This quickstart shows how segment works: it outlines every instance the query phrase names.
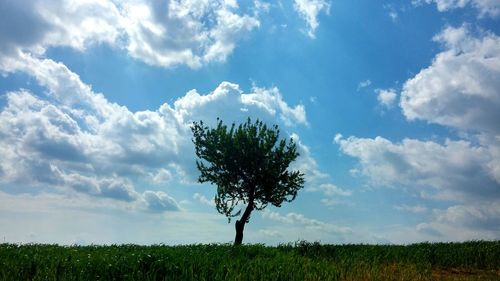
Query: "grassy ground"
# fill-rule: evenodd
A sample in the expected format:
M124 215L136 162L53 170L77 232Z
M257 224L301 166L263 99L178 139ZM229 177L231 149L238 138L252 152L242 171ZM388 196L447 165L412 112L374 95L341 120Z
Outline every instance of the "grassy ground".
M205 280L450 280L500 280L500 241L490 242L479 241L462 243L424 243L405 246L381 245L323 245L303 242L275 247L268 247L260 245L248 245L237 247L229 245L144 246L130 245L102 246L74 246L66 247L54 245L24 245L0 244L0 280Z

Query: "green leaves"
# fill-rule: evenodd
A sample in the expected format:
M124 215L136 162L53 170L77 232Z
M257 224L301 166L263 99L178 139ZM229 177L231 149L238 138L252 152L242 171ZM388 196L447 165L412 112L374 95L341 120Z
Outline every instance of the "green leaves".
M291 202L296 198L298 190L302 188L304 183L304 174L299 171L289 171L288 166L299 156L293 139L285 140L279 140L279 130L277 124L270 127L258 120L254 123L249 118L246 122L237 126L233 123L230 128L218 119L216 128L210 128L204 125L203 121L193 123L192 129L196 155L199 158L196 163L200 172L199 183L209 182L218 186L215 201L217 210L229 218L239 215L239 213L233 211L239 203L250 204L260 211L269 204L279 207L284 202Z

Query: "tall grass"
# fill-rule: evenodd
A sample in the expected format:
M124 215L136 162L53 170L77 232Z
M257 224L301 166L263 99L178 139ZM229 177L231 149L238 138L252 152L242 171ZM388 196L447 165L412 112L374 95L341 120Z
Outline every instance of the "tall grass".
M151 246L124 245L98 246L19 245L0 244L0 280L247 280L500 280L500 241L492 242L477 241L462 243L426 243L403 246L381 245L322 245L318 243L301 242L271 247L260 245L247 245L236 247L218 244L204 245L166 246L159 245Z

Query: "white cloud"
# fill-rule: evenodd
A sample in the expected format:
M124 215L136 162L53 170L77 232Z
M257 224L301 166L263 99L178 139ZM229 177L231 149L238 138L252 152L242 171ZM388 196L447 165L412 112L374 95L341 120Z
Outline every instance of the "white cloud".
M485 204L473 205L458 205L452 206L444 210L434 210L435 221L443 223L451 223L455 225L473 228L495 230L499 232L498 225L500 225L500 205L498 201L494 201Z
M309 218L306 217L302 214L291 212L284 215L279 214L281 213L264 210L262 213L262 217L268 219L279 222L287 224L293 224L305 227L309 229L313 229L319 231L340 234L347 234L353 231L348 227L344 227L338 226L318 220Z
M324 183L326 184L321 184L317 187L311 187L306 190L315 192L319 191L323 193L324 195L329 196L349 196L353 193L349 190L346 190L342 189L335 185L330 183Z
M137 200L140 196L134 189L131 183L126 179L115 176L111 177L104 177L98 178L94 176L87 176L76 173L66 173L62 171L57 167L49 163L52 174L51 176L54 180L53 184L58 184L65 187L69 187L79 192L89 195L115 199L129 202Z
M172 181L173 176L171 171L161 168L160 168L156 174L150 173L150 176L153 182L157 184L162 184L170 181L171 179Z
M175 211L180 209L178 204L175 199L170 196L164 192L160 191L145 191L143 194L143 199L145 203L148 210L155 212L171 211Z
M365 88L371 85L372 84L371 80L368 79L360 82L359 83L357 89L358 91L363 88Z
M325 207L343 206L349 206L351 207L355 205L356 204L351 201L343 200L328 198L322 198L320 201L322 205L327 206Z
M174 102L175 114L182 122L187 123L200 120L215 120L217 116L226 122L243 121L249 116L254 116L269 122L270 121L276 123L277 117L287 126L291 126L297 124L307 125L305 109L303 105L298 105L292 108L283 99L279 91L276 87L268 89L254 87L251 93L246 94L242 92L237 84L226 82L222 82L213 92L207 95L201 95L195 90L191 90L184 96L178 99Z
M390 4L385 4L384 3L383 8L388 11L388 16L391 18L392 22L396 22L397 21L399 16L397 11L394 5Z
M172 212L164 213L154 209L147 209L146 203L142 201L135 202L138 208L144 208L145 212L135 212L130 210L130 204L125 202L103 199L106 204L93 198L85 198L52 193L28 194L10 194L0 191L0 225L2 225L2 239L12 243L56 243L61 245L84 244L139 244L146 245L163 243L168 244L218 243L227 242L234 238L234 226L221 223L221 215L204 212Z
M457 205L451 206L445 209L433 209L433 217L430 222L417 225L417 230L421 232L431 232L438 236L445 237L448 239L459 240L495 239L500 238L500 230L498 226L500 223L500 202L498 200L489 202L473 203L465 205Z
M483 164L476 163L477 171L486 172L483 176L493 179L498 186L500 182L500 163L500 127L497 120L500 120L500 84L497 78L500 74L500 37L493 34L484 32L479 36L473 36L467 26L463 24L460 28L447 27L433 39L446 46L446 50L436 55L431 66L422 70L414 77L405 82L401 96L401 106L403 113L409 120L420 119L430 122L448 126L464 131L470 130L476 133L470 140L464 141L471 148L458 150L460 156L465 151L472 151L481 156ZM472 142L478 143L472 146ZM480 178L476 172L476 178Z
M328 15L330 8L330 4L324 0L294 0L294 8L299 14L307 23L308 27L307 34L310 38L315 38L315 31L319 25L318 16L321 12L323 12Z
M424 213L428 211L428 208L422 205L409 205L404 204L400 205L394 206L394 210L395 209L399 211L404 211L414 213Z
M241 15L237 14L238 6L236 1L221 1L217 0L209 1L186 1L172 0L168 2L139 3L135 2L129 2L123 5L123 13L126 29L129 39L129 43L126 47L132 56L142 60L149 64L163 66L169 66L179 64L186 64L192 67L199 67L205 63L213 61L224 61L233 50L237 40L260 25L258 18L248 15Z
M207 63L224 61L234 50L236 43L260 25L257 15L240 14L237 1L211 0L200 0L184 1L180 0L162 1L134 0L114 2L110 1L70 1L54 0L41 2L29 0L24 2L8 1L0 3L0 54L12 54L20 51L43 54L47 48L55 46L67 46L81 51L89 46L104 43L127 51L129 55L148 64L164 67L169 67L182 64L197 68Z
M262 12L265 13L269 12L270 8L271 8L271 4L267 2L258 0L254 0L254 13L257 15Z
M393 22L396 22L398 18L398 13L395 11L390 11L389 14L390 17Z
M443 144L439 144L432 141L423 141L411 139L405 139L399 143L394 143L381 137L376 137L375 139L350 137L346 139L338 137L337 141L342 152L359 160L358 172L369 179L374 185L397 186L401 185L413 188L430 197L465 201L463 200L500 198L499 183L492 176L488 163L494 160L486 147L476 146L466 141L456 141L448 140Z
M376 90L377 95L377 99L380 104L381 105L387 108L391 108L394 104L395 100L396 102L397 95L396 91L393 89L380 89Z
M496 0L414 0L411 2L415 5L419 5L424 3L428 4L435 3L438 10L441 12L452 10L452 9L463 8L470 5L471 6L478 10L480 18L486 16L493 17L497 17L500 13L500 3Z
M212 207L215 207L215 203L214 199L210 200L208 199L203 195L199 193L195 193L193 196L193 200L194 199L205 205Z
M191 141L190 123L194 120L203 120L212 125L218 116L227 123L244 121L248 116L283 126L307 123L304 106L290 107L283 99L277 88L266 89L255 87L251 93L243 93L236 84L223 82L211 93L202 96L193 90L170 105L164 104L156 110L131 112L125 107L110 102L101 94L95 92L63 64L49 59L37 58L25 53L19 53L17 59L11 57L2 61L0 68L5 74L23 72L35 78L38 84L47 89L46 95L36 95L26 90L6 93L5 105L0 112L0 151L4 158L0 166L0 185L21 184L33 187L40 186L56 188L61 192L71 192L101 198L108 198L136 204L143 201L141 208L153 211L178 210L178 205L172 197L159 191L137 191L137 182L146 182L157 185L174 182L181 183L193 183L198 175L194 161L194 151ZM303 156L304 161L313 161L308 154Z
M358 159L359 163L355 173L367 177L372 185L379 186L388 186L407 189L420 194L422 199L445 200L460 205L452 205L445 209L434 209L431 221L419 224L416 229L421 235L428 236L434 241L451 240L461 241L475 239L498 239L500 232L497 227L500 216L497 206L500 199L500 183L497 170L499 158L497 153L500 146L498 139L496 144L484 143L474 144L465 140L455 141L447 140L443 145L432 141L423 141L411 139L405 139L399 143L394 143L381 137L363 139L352 137L345 139L340 136L336 140L342 152ZM394 206L395 209L419 214L428 210L424 205L403 205ZM492 139L485 137L488 141Z
M463 139L459 140L446 140L442 143L405 138L399 142L393 142L382 137L370 138L344 137L338 133L333 142L339 144L342 152L357 159L359 164L352 171L354 175L361 175L367 178L371 185L402 188L419 193L423 199L448 200L454 204L446 209L434 209L431 221L419 224L417 230L438 240L445 238L455 240L499 238L500 232L492 226L498 225L499 212L494 208L500 199L500 127L497 122L500 118L500 84L497 78L500 74L500 37L484 31L474 37L468 26L464 25L458 28L448 27L434 37L434 41L444 44L445 50L437 54L431 65L404 83L400 100L402 112L408 120L421 120L450 127L458 130ZM379 92L379 103L389 105L396 99L395 91ZM418 213L427 210L418 206L399 205L394 207L398 210Z
M80 50L91 44L104 43L114 44L119 38L121 22L119 12L116 6L110 1L62 1L58 0L42 1L26 0L28 1L1 1L0 6L0 54L14 52L18 50L26 50L42 54L48 46L67 46Z
M260 228L259 233L264 235L266 236L282 238L282 236L279 231L275 230L265 229L261 229Z
M257 87L253 87L252 92L254 93L242 96L242 100L243 104L248 105L252 105L264 109L271 114L275 115L277 108L280 112L279 117L283 121L285 125L290 126L297 123L307 125L306 114L304 105L298 105L293 108L289 107L283 99L278 89L279 88L274 87L270 89L261 88Z
M490 174L499 184L500 182L500 135L492 136L485 134L479 138L480 142L483 146L488 148L488 151L492 159L487 164Z
M317 184L327 179L328 175L322 172L319 168L317 163L314 158L311 154L309 147L303 144L300 140L300 138L297 134L293 133L291 137L297 145L297 152L300 154L296 161L292 162L290 166L291 170L298 170L305 174L305 179L307 184Z
M404 84L401 96L401 107L405 116L410 120L421 119L430 122L453 127L464 130L473 130L500 133L500 127L498 121L500 117L500 80L496 78L500 77L500 37L487 33L479 37L473 37L465 25L458 28L448 27L435 37L436 41L443 43L448 49L436 55L431 66L422 70L414 77Z

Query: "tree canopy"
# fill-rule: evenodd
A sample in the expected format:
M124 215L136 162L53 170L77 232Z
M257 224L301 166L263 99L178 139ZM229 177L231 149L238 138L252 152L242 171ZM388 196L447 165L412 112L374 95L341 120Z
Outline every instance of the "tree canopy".
M269 127L261 121L252 122L250 118L245 122L237 126L233 123L229 128L218 118L216 128L210 128L201 121L193 123L192 129L196 155L199 158L196 163L201 174L198 179L200 183L209 182L218 186L215 200L217 211L227 217L229 222L232 217L240 216L242 209L235 211L242 203L247 205L241 217L235 224L236 230L235 244L241 244L244 226L249 221L251 212L255 209L260 210L271 204L279 208L283 202L290 202L294 200L304 183L304 174L299 171L289 171L289 165L299 156L296 145L292 138L288 140L279 138L280 131L277 125Z

